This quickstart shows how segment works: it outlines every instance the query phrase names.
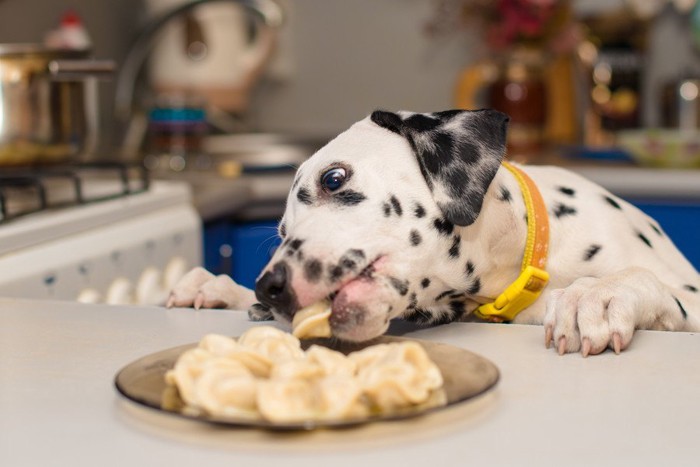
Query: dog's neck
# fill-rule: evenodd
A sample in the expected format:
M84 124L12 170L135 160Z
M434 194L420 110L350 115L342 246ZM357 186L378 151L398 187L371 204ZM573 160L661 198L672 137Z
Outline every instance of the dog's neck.
M491 301L519 276L525 248L527 233L526 208L519 185L511 173L501 167L486 193L481 211L476 221L472 225L459 229L462 240L462 251L467 252L481 283L480 291L474 298L479 304Z

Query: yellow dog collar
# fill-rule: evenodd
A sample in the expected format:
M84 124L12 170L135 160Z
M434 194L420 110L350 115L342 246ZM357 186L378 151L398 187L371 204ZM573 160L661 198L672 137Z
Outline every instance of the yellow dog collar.
M507 162L503 162L503 166L512 173L518 182L526 206L528 231L525 250L519 277L501 294L493 302L482 305L475 310L476 317L495 322L512 321L522 311L534 302L539 296L549 280L549 275L544 269L546 264L549 240L549 226L547 210L541 195L536 185L528 175L520 169Z

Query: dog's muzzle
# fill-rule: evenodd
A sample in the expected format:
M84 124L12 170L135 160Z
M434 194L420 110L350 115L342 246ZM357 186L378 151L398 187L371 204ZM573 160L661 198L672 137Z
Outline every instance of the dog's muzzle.
M291 281L291 276L288 265L283 261L276 263L273 268L262 275L256 282L255 290L256 298L263 304L275 310L279 313L291 319L294 312L298 307L295 295L290 285Z

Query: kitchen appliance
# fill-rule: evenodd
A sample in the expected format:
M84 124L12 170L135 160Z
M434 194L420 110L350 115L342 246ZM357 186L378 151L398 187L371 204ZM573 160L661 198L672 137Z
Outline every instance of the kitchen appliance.
M191 203L190 189L186 183L160 181L150 183L141 169L120 164L102 163L98 164L75 164L29 170L3 170L0 180L0 296L71 300L93 303L161 305L173 284L191 268L201 264L201 221Z
M269 59L274 48L281 13L276 5L270 1L239 1L145 0L147 17L156 20L175 9L183 10L176 21L169 21L153 36L153 49L148 60L148 77L150 86L157 94L180 95L191 93L204 98L211 104L222 110L240 112L247 108L248 94ZM196 8L187 7L202 4Z
M94 78L111 74L114 69L114 62L106 60L90 60L88 50L64 50L50 49L34 44L0 44L0 165L15 165L64 161L94 148L97 140L97 86Z
M131 46L118 75L115 96L115 114L126 126L122 150L123 157L130 159L138 158L149 122L143 109L159 97L186 99L194 97L205 102L201 107L206 110L207 120L227 132L234 126L236 121L227 112L241 114L246 110L248 102L247 96L271 53L277 31L282 21L282 10L273 0L199 0L191 1L171 0L153 1L149 2L150 20L144 26ZM149 56L151 60L150 69L152 89L140 90L140 75ZM242 40L240 22L244 18L249 21L249 37Z

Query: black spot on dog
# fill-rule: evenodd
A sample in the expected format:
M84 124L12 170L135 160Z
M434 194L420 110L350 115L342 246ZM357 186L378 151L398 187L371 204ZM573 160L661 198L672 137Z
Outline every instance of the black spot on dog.
M426 309L417 307L402 315L401 317L407 321L416 323L421 324L427 324L432 322L433 317L433 313Z
M357 267L357 263L351 258L345 256L341 258L340 265L343 268L347 270L353 270Z
M364 260L366 256L364 251L360 249L351 249L347 251L346 255L354 256L355 257L359 260Z
M436 316L434 313L430 314L429 318L423 322L428 323L432 325L441 325L450 323L455 321L463 314L464 310L464 304L459 301L452 301L448 304L448 308L443 312Z
M313 201L310 193L306 188L302 187L297 191L297 200L303 204L308 205L312 205Z
M391 214L391 208L390 204L385 202L382 206L383 212L384 217L389 217Z
M679 299L674 296L675 297L673 297L677 304L684 319L687 319L687 313L683 306L679 300Z
M689 285L687 284L683 286L683 288L689 291L696 293L698 292L698 288L692 285Z
M407 307L408 309L412 309L416 308L417 304L417 294L413 292L412 292L409 297L409 303Z
M333 194L331 199L338 204L345 206L353 206L358 204L365 200L366 200L366 196L362 193L351 190L346 190Z
M290 241L288 245L288 249L293 252L299 249L304 242L304 240L298 239L290 239Z
M340 265L333 265L329 266L329 278L331 282L335 282L339 280L343 275L345 271L343 267Z
M479 277L475 277L471 285L467 291L467 294L472 296L478 294L481 289L481 284L480 279Z
M614 199L611 197L606 195L604 198L607 203L616 209L621 210L622 208L620 204Z
M280 226L279 230L279 234L281 238L285 238L287 234L286 229L286 224L284 223L283 222Z
M298 261L303 261L304 256L303 251L301 249L297 251L296 257Z
M574 197L575 195L575 190L571 188L567 187L564 187L560 186L559 188L558 186L558 191L570 197Z
M392 286L393 287L398 291L401 296L405 296L408 292L408 281L403 281L394 277L389 277L389 280Z
M395 212L397 216L401 216L403 212L401 204L397 198L393 195L390 198L390 202L394 212Z
M659 227L652 223L649 223L649 224L654 231L655 231L657 235L662 236L663 236L663 232L661 231Z
M471 260L468 260L465 267L465 272L467 276L472 276L475 271L475 266Z
M451 312L451 317L450 322L455 320L459 318L464 312L464 303L460 301L450 301L449 305Z
M410 235L410 241L411 245L416 246L420 244L422 240L420 233L416 230L411 230Z
M441 124L441 120L434 118L421 114L414 114L406 119L404 122L415 131L422 132L434 130L436 128Z
M349 271L355 271L358 267L358 261L364 260L365 256L364 251L357 249L350 249L341 257L336 265L330 265L328 270L331 282L336 282Z
M637 232L637 237L645 243L648 247L653 248L651 241L643 234L641 232Z
M459 257L461 240L461 235L457 235L453 237L453 242L448 252L450 258L454 259Z
M423 278L421 282L421 287L423 288L428 288L431 282L429 278Z
M454 293L449 295L449 298L452 299L464 298L464 293L462 292L456 292Z
M451 295L457 291L453 289L449 289L442 292L434 298L434 301L439 301Z
M501 201L505 202L509 202L512 200L512 196L510 191L506 187L501 185L500 188L500 192L498 198Z
M421 204L417 203L414 210L414 214L416 218L421 218L425 217L426 213L425 209L424 208Z
M454 224L447 220L446 219L436 218L433 223L434 227L437 229L440 234L447 236L452 233L454 228Z
M431 115L438 117L442 121L446 123L453 119L455 117L459 115L464 113L464 111L459 109L454 109L450 110L435 112Z
M431 144L423 148L417 147L415 152L418 154L421 165L428 174L437 175L443 174L442 167L450 166L452 162L456 157L454 149L454 139L450 134L438 131L432 134L431 140ZM477 146L467 142L460 149L465 160L471 161L477 159L480 154ZM461 183L465 183L462 178Z
M602 246L601 245L593 244L585 251L584 255L584 259L585 261L589 261L598 253L599 253L602 248Z
M567 216L576 214L576 209L572 207L565 205L561 203L559 203L555 206L554 213L555 217L559 218Z
M394 113L380 110L377 110L372 113L370 117L373 122L378 125L388 130L401 135L401 129L403 122L400 116Z
M322 265L320 261L316 259L312 259L305 262L304 267L304 275L308 282L317 282L321 277L322 269Z

